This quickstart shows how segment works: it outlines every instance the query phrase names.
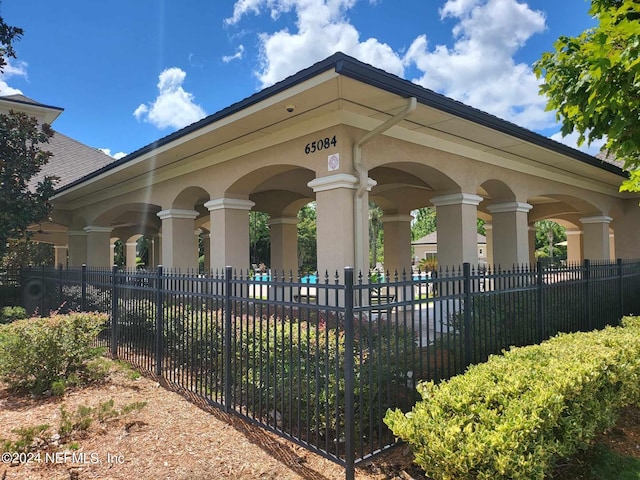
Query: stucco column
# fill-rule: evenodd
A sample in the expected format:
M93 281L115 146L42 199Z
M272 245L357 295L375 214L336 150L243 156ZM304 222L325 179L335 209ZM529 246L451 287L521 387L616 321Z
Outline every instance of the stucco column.
M398 276L401 280L403 271L409 276L412 274L411 250L411 223L413 216L409 214L398 214L394 215L382 215L384 238L384 264L385 268L393 276L397 270Z
M137 242L126 242L125 245L125 253L126 267L128 268L135 269L136 265L137 249Z
M485 222L484 226L485 230L486 244L486 248L487 266L493 270L494 261L493 252L493 226L490 222Z
M61 264L65 269L67 266L67 255L68 247L65 245L54 245L54 265L57 269Z
M528 213L532 208L531 204L520 202L509 202L507 203L488 205L487 210L492 214L493 234L493 247L494 262L503 268L511 268L515 265L529 264L529 230Z
M613 218L606 216L591 216L581 218L580 221L583 225L583 242L584 258L591 260L610 260L609 233L609 224Z
M317 250L318 272L322 278L326 270L332 279L335 272L342 273L345 266L351 266L366 273L364 269L368 269L368 189L361 200L362 210L359 215L363 233L362 244L357 247L359 259L356 263L355 228L355 193L358 183L358 178L350 174L341 173L317 178L308 183L316 195L317 223Z
M477 266L478 260L477 235L477 207L483 198L474 194L458 193L431 198L431 202L436 208L436 216L438 229L437 252L438 264L440 268L452 267L459 268L465 261Z
M68 238L69 267L77 267L81 266L87 262L87 233L84 231L73 231L71 230L67 232Z
M210 212L210 223L211 227L210 236L210 268L214 270L223 270L226 265L243 270L249 267L250 255L249 212L255 203L248 200L232 198L219 198L205 202L205 206Z
M581 263L583 258L582 251L582 231L578 230L566 230L567 244L567 263Z
M163 234L162 249L162 265L167 268L188 269L197 269L197 252L194 246L193 237L193 233L195 229L195 218L199 215L196 210L169 209L158 212L158 216L162 221L162 230Z
M96 267L112 267L112 260L110 254L110 236L113 229L111 227L95 226L88 226L83 229L87 232L87 266Z
M612 224L615 234L615 253L618 258L627 259L640 259L640 208L638 205L638 198L625 200L625 207L623 215L617 214Z
M295 278L298 273L297 232L297 225L299 221L297 217L281 217L269 219L271 254L270 261L272 270L279 275L283 273L287 279L291 272Z

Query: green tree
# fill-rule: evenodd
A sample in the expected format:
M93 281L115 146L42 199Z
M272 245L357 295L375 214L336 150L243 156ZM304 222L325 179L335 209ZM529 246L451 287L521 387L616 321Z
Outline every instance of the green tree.
M36 119L20 112L11 112L6 115L0 115L0 256L5 253L8 238L20 238L26 236L28 226L47 218L52 209L48 200L53 193L54 177L47 176L30 189L30 182L48 161L52 154L50 152L41 150L41 144L47 143L54 133L47 124L39 125Z
M539 259L546 258L559 260L566 259L567 251L567 247L555 244L566 241L566 232L564 227L553 221L549 220L542 220L535 223L535 256Z
M436 209L429 207L423 207L413 212L415 220L413 222L411 229L412 242L413 241L417 240L427 235L436 231Z
M298 265L301 273L314 272L317 270L317 214L314 201L301 208L298 213L298 218L299 222L297 227L298 233Z
M7 63L6 58L17 58L13 47L13 42L20 39L23 33L21 28L9 26L4 21L3 17L0 16L0 72L3 72Z
M268 223L270 217L267 213L256 211L250 211L249 219L250 241L250 255L251 263L257 265L262 264L269 265L270 261L270 233Z
M137 241L137 245L138 257L136 260L136 264L146 267L150 267L150 248L151 244L150 239L146 236L141 236Z
M26 238L16 240L9 240L6 254L0 260L0 269L5 270L15 269L26 266L54 266L54 249L52 244L36 242Z
M622 183L621 190L640 191L640 91L640 0L592 0L590 13L598 22L597 26L587 30L577 37L561 36L554 45L555 51L544 53L534 66L535 74L543 80L540 91L548 97L547 110L557 110L556 116L562 123L562 134L567 135L575 131L579 134L578 144L606 138L606 148L609 154L624 162L624 168L630 172L630 178Z
M384 235L382 218L383 216L383 210L373 202L369 202L369 243L370 269L376 266L377 262L382 262L384 258Z

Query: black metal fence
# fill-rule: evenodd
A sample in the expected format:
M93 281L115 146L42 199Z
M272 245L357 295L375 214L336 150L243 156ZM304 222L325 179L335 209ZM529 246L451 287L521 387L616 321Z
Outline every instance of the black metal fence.
M492 271L464 265L460 269L440 270L437 275L415 274L355 277L351 268L311 283L306 279L278 276L269 277L226 271L206 275L175 272L160 268L149 272L112 269L25 269L20 273L24 306L32 312L95 310L110 313L110 322L98 341L118 357L206 399L210 403L252 421L346 467L347 478L353 478L354 466L393 445L395 440L382 421L387 408L409 409L418 398L415 387L419 381L446 379L512 345L535 344L559 332L586 330L617 324L624 314L640 313L640 261L612 262L590 262L558 268L529 267Z
M11 306L19 306L21 303L21 292L20 271L0 271L0 307Z

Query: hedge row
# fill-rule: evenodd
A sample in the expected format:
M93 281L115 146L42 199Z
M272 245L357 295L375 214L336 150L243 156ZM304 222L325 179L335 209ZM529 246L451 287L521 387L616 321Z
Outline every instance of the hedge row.
M596 434L613 425L622 406L640 403L640 317L623 319L623 326L586 333L561 334L539 345L511 349L502 356L492 356L486 363L470 367L465 374L437 385L432 382L420 384L418 388L423 400L418 402L409 413L388 410L385 421L395 435L408 443L414 451L415 460L429 476L437 479L520 480L543 479L558 461L588 447Z

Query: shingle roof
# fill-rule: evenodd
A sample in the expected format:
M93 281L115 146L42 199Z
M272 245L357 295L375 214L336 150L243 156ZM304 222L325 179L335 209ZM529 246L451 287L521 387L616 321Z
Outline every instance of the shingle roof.
M15 94L11 95L6 95L0 96L0 99L22 104L27 104L34 105L46 108L59 110L61 111L65 110L62 108L43 104L21 94Z
M49 151L53 154L49 161L38 175L31 180L30 185L32 187L45 176L55 176L60 179L56 184L56 189L63 187L96 170L116 161L116 160L97 149L91 148L59 132L55 132L54 136L50 139L49 143L41 146L42 150Z
M601 150L597 155L596 153L595 157L605 162L619 167L622 168L624 167L624 162L621 161L612 155L609 154L608 150Z

